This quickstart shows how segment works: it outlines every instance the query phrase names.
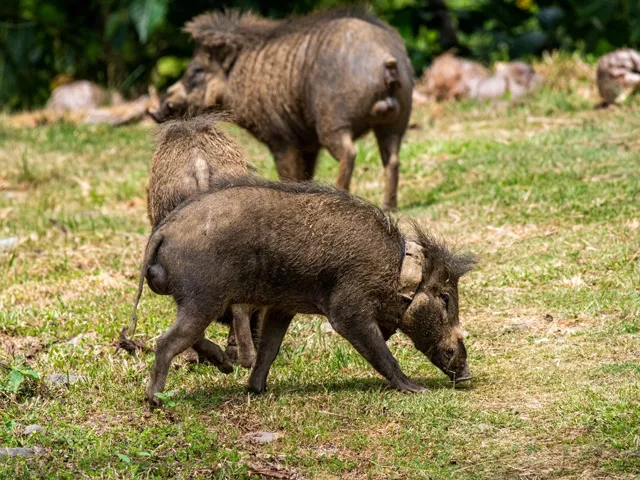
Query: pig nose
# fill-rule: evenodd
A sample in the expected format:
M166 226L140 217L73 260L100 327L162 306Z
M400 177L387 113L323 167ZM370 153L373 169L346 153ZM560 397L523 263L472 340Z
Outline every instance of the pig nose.
M460 372L460 373L455 375L454 380L456 384L466 381L470 380L472 378L472 374L469 368L467 363L465 363L463 368Z
M159 114L159 109L148 108L147 110L147 114L151 116L153 120L157 123L161 123L162 121L162 119Z

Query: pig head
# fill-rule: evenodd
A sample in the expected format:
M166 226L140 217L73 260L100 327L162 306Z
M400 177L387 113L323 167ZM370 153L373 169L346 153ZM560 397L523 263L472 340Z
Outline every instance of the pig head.
M459 320L458 285L459 278L474 267L474 258L467 256L455 256L450 254L431 238L423 238L418 244L410 241L405 242L405 252L400 279L400 288L399 293L406 308L398 326L401 331L410 337L416 348L426 355L432 363L440 369L456 383L468 380L472 377L467 362L467 353ZM425 248L425 242L430 247Z

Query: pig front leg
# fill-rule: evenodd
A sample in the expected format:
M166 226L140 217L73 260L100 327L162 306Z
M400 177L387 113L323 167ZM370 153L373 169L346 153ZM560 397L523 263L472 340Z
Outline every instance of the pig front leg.
M153 408L161 405L161 400L154 395L163 391L171 362L174 357L204 338L204 333L212 318L218 315L204 315L193 308L188 308L183 305L179 305L176 320L158 340L155 355L155 360L149 382L146 389L146 399Z
M388 348L382 333L375 320L376 316L373 311L369 316L362 316L366 311L360 302L349 301L336 304L332 309L328 319L335 331L349 341L354 347L382 376L386 378L393 387L399 391L418 392L426 391L427 389L411 381L402 371L397 361Z
M297 148L289 145L270 148L274 157L277 171L280 179L283 181L301 181L305 180L305 170L302 152Z
M266 390L266 381L271 365L276 357L285 334L294 315L275 308L269 308L265 313L261 323L257 357L254 367L250 376L248 386L249 390L255 393L264 393Z

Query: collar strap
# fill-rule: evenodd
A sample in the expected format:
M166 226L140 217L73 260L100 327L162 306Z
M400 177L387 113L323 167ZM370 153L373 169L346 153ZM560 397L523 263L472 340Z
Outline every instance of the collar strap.
M414 242L403 240L402 241L402 249L403 257L401 262L401 266L399 292L400 296L406 299L412 300L422 280L422 274L425 263L425 259L422 246Z

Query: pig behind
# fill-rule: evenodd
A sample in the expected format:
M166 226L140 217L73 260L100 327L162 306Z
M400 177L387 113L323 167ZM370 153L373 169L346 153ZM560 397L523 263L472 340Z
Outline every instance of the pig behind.
M184 27L197 43L194 59L180 82L172 87L158 109L149 112L159 122L171 115L179 115L187 108L197 104L204 106L220 103L232 111L235 121L267 145L274 156L280 178L294 180L308 180L313 177L319 150L324 146L340 163L337 186L349 189L356 155L354 140L371 130L375 132L385 170L385 207L396 208L400 144L408 123L411 110L412 70L402 39L391 27L362 8L344 8L318 12L304 17L294 17L281 21L271 21L253 14L234 11L208 13L198 16Z
M147 192L147 206L149 218L152 228L156 228L161 221L181 203L208 189L217 179L249 175L247 164L239 147L216 126L219 115L210 114L188 119L173 120L158 127L156 133L156 149L153 156ZM221 371L228 373L231 368L231 362L238 360L241 365L247 368L251 367L255 359L255 354L251 330L251 317L257 312L250 306L237 305L229 309L222 318L232 321L228 342L227 355L222 352L217 345L203 338L194 343L194 347L200 359L215 364Z
M147 202L148 216L152 227L156 227L165 217L181 203L199 192L207 190L214 179L229 176L242 176L248 174L247 164L242 153L236 144L227 137L216 125L219 116L208 114L186 120L182 119L168 122L158 127L156 133L156 148L152 161L147 192Z
M155 394L163 389L171 359L199 338L209 324L231 304L247 304L270 307L262 321L257 359L249 381L250 390L263 393L269 370L294 313L321 314L327 316L334 329L345 338L397 389L408 391L424 390L405 376L384 341L398 329L403 331L428 358L454 380L461 381L470 377L458 316L458 280L473 264L471 258L456 255L418 229L413 240L403 238L394 221L377 208L344 192L311 184L281 184L246 178L218 181L208 193L199 195L172 212L158 227L149 239L141 272L138 300L145 276L152 290L172 295L178 306L177 320L158 341L155 364L147 391L147 400L156 404Z

